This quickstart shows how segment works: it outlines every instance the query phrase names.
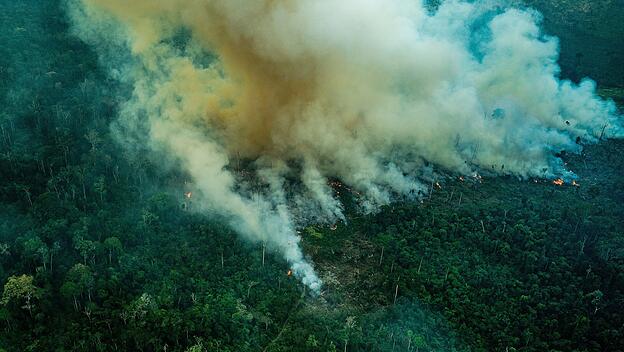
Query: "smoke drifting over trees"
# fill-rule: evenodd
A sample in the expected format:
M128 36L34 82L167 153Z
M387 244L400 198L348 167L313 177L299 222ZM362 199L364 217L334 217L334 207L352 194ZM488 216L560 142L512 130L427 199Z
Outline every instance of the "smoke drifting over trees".
M193 178L202 209L223 214L240 234L278 249L291 264L295 275L315 291L321 284L311 265L304 258L295 229L305 211L332 223L343 219L341 208L326 180L337 177L362 195L362 205L369 210L391 201L394 195L410 195L428 188L421 181L431 163L449 172L468 174L481 170L524 177L573 177L554 154L562 150L580 151L576 141L595 142L602 136L619 137L624 134L613 104L596 98L594 82L587 80L578 85L558 79L558 40L541 33L538 12L455 1L444 2L433 14L419 1L389 0L310 0L216 1L176 0L156 2L149 0L73 0L68 3L77 35L98 49L112 76L133 86L133 96L124 103L116 129L121 140L130 145L140 143L162 154L172 156ZM254 181L263 185L259 191L230 171L239 158L253 161ZM286 177L298 179L303 187L301 193L290 197L285 189Z

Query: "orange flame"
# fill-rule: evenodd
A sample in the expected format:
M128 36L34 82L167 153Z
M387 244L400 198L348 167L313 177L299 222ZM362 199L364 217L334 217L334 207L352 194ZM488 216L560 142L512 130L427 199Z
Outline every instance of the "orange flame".
M288 276L292 276L292 270L288 270L287 275Z
M554 180L553 183L554 184L558 186L560 186L564 185L565 181L564 183L564 180L559 178L559 179Z

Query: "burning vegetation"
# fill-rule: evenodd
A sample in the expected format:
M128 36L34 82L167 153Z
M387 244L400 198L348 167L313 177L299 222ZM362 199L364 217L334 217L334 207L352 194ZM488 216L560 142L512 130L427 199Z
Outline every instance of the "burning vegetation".
M361 193L357 191L352 188L347 186L341 182L336 180L332 180L334 181L329 181L327 184L333 189L336 195L341 195L340 191L343 190L357 197L361 197L362 195Z

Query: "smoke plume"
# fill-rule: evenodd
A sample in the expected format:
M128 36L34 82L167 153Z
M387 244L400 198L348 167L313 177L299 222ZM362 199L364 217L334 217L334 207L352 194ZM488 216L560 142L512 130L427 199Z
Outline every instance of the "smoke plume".
M466 175L480 170L523 177L574 177L554 154L563 150L579 152L578 138L586 143L598 141L598 136L621 137L624 133L613 104L596 98L594 83L587 79L578 85L559 79L558 40L540 32L540 15L533 10L505 9L498 4L445 1L434 12L419 0L162 0L69 0L68 7L79 37L98 48L112 76L132 85L132 98L124 102L117 128L128 141L141 141L154 149L174 156L193 178L205 209L222 214L243 235L278 249L293 267L294 274L315 291L321 285L310 263L304 259L295 227L307 219L321 219L330 223L343 219L342 209L327 181L336 178L361 194L364 210L390 202L396 195L411 195L427 189L421 181L431 166ZM248 170L253 177L240 177L236 165L251 160ZM294 179L299 181L296 195L287 190Z

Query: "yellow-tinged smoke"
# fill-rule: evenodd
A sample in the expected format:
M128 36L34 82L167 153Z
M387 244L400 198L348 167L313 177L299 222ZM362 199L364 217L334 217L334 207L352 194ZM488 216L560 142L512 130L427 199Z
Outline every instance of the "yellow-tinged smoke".
M342 218L341 206L327 185L327 177L337 177L362 194L368 207L390 202L393 194L408 194L425 189L418 180L426 173L426 161L448 170L467 174L479 169L521 176L570 177L552 151L577 150L576 138L594 142L605 126L609 136L621 136L623 131L612 104L596 99L592 81L585 81L579 86L558 79L557 41L540 33L538 13L530 11L496 9L477 3L446 1L432 14L417 0L69 0L76 30L83 39L101 49L102 56L110 62L113 75L134 85L134 96L124 104L120 122L126 130L141 130L154 148L172 153L184 164L211 208L225 214L242 234L278 247L305 283L318 290L320 283L299 249L294 224L311 213L333 222ZM241 157L255 161L258 179L270 192L241 191L234 176L226 168L232 159ZM295 172L289 166L293 160L302 165L298 176L305 190L292 198L285 194L284 177ZM215 57L206 64L209 54Z

